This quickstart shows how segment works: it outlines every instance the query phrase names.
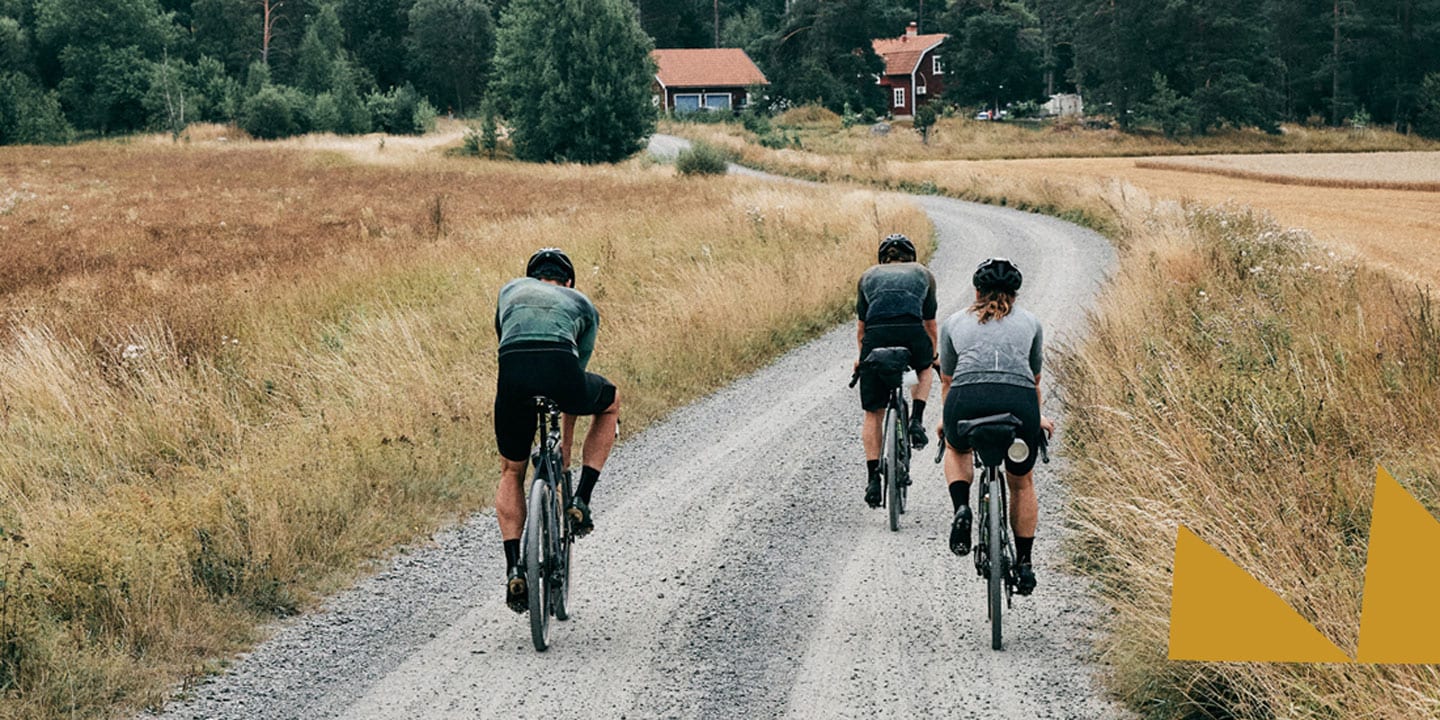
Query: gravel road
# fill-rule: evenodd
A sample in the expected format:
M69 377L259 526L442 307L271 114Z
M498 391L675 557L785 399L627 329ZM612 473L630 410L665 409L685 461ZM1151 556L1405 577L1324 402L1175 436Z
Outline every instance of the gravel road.
M549 652L534 652L526 620L501 603L502 563L493 513L481 513L396 558L387 569L334 597L321 610L280 625L272 638L220 675L193 688L162 715L166 718L706 718L811 717L1124 718L1099 690L1092 649L1099 615L1084 582L1066 574L1058 543L1064 531L1063 453L1036 473L1043 514L1035 555L1040 588L1007 615L1005 651L991 651L982 583L968 558L955 558L946 547L950 504L931 452L918 454L909 512L899 533L887 530L883 511L864 506L857 394L846 386L855 350L853 325L847 323L620 444L595 495L597 531L576 545L572 621L555 625ZM1027 274L1020 302L1043 319L1051 345L1082 324L1083 313L1115 258L1106 240L1091 232L1051 218L935 197L922 197L942 241L931 265L940 282L942 318L960 307L975 263L990 255L1009 255Z

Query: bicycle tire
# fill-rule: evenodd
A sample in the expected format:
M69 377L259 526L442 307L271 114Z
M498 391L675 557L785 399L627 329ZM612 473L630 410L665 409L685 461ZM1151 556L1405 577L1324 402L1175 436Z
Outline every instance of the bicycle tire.
M898 412L892 403L887 409L884 419L883 449L884 455L883 461L885 486L884 490L888 514L888 526L891 531L898 531L899 527L899 437L897 433L898 421Z
M555 585L552 602L556 620L565 621L569 619L570 565L574 538L570 531L570 523L567 513L572 494L568 474L558 474L561 500L557 513L557 526L559 533L556 545L556 557Z
M908 489L910 482L912 447L908 432L909 424L909 414L905 408L903 396L900 396L900 405L899 425L897 429L897 436L900 440L899 460L898 465L899 469L898 512L902 515L907 512L908 496Z
M1003 482L995 468L987 468L990 479L987 495L987 551L989 556L988 595L992 635L992 650L1002 650L1002 602L1005 589L1004 575L1005 567L1001 525L1003 516L1001 504L1001 496L998 483Z
M527 515L525 557L525 567L532 641L537 651L544 652L549 646L549 618L550 614L547 570L550 545L546 536L551 531L550 522L547 518L547 501L550 487L538 476L532 484Z

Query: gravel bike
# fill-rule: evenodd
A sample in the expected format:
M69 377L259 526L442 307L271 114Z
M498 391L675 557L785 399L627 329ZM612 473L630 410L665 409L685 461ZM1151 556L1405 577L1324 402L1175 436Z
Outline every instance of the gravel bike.
M535 397L541 443L532 454L535 476L530 488L525 526L521 540L533 644L537 651L545 651L549 645L549 620L552 615L559 620L567 620L571 550L574 539L572 521L567 512L573 493L570 475L562 470L560 410L554 401L542 396Z
M1030 449L1022 439L1015 437L1023 424L1015 415L1007 413L961 421L957 425L955 434L973 449L979 502L976 523L978 537L973 550L974 563L978 576L987 580L988 615L992 632L992 650L1002 650L1002 610L1013 607L1013 596L1017 580L1015 562L1016 552L1008 516L1008 484L1005 479L1003 465L1007 455L1013 462L1023 462L1029 455ZM1038 449L1041 461L1049 463L1045 434L1041 433ZM942 441L936 455L936 463L941 462L946 444Z
M908 432L909 424L909 411L904 398L905 373L909 368L909 351L905 348L876 348L856 369L850 383L853 388L864 372L875 373L876 379L891 387L882 425L882 451L880 469L882 480L882 506L887 507L889 529L898 532L900 515L905 513L910 476L911 442ZM900 368L897 376L895 368Z

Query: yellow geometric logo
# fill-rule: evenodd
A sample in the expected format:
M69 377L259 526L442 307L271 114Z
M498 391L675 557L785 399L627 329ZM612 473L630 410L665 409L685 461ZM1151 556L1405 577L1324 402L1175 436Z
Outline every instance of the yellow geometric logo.
M1169 647L1169 659L1221 662L1279 662L1346 663L1352 659L1268 588L1182 525L1178 533L1174 566ZM1362 607L1358 661L1365 663L1440 663L1440 615L1433 604L1440 595L1440 524L1383 469L1378 469Z

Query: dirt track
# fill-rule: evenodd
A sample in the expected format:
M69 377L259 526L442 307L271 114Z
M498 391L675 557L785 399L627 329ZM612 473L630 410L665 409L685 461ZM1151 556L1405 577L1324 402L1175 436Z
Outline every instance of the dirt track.
M853 326L846 324L634 437L623 438L595 495L598 530L577 546L572 621L555 627L549 653L533 651L526 620L503 607L498 531L489 513L439 535L433 545L398 557L391 568L330 600L325 610L291 622L224 676L205 683L165 718L873 717L1098 718L1122 715L1099 694L1091 650L1097 613L1082 582L1065 574L1059 546L1063 528L1062 456L1036 473L1043 511L1036 555L1040 588L1008 614L1004 652L990 651L982 584L968 558L954 558L945 547L950 505L931 452L918 454L910 510L898 534L885 529L883 513L864 506L857 396L846 386L855 350ZM931 262L940 284L942 317L959 308L975 263L990 255L1008 255L1027 273L1020 303L1043 319L1051 348L1077 328L1114 255L1100 236L1054 219L940 198L918 198L936 225L942 244Z

